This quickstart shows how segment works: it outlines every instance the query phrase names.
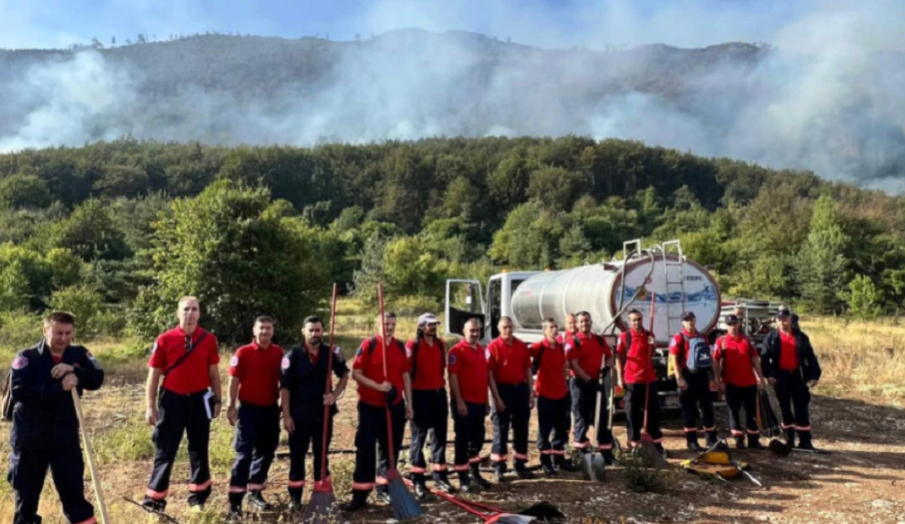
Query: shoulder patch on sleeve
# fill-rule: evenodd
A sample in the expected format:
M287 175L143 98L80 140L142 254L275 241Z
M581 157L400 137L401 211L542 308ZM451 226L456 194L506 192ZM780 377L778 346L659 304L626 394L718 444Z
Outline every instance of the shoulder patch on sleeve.
M456 365L457 361L457 357L456 353L451 352L449 355L448 359L449 361L449 365L452 366Z
M101 366L99 362L97 361L95 357L91 352L86 350L86 355L89 360L94 368L100 371L101 367Z
M364 353L364 349L361 347L359 347L356 352L356 357L361 355Z
M671 348L677 346L677 339L674 337L670 339L669 347Z
M29 363L28 359L25 356L19 355L14 358L12 365L12 369L16 370L20 370L26 367Z
M284 370L289 369L290 365L290 360L288 356L284 356L282 359L281 364L281 368Z
M236 355L235 355L231 357L230 362L230 367L234 367L238 366L239 362L239 357Z
M333 348L333 350L334 354L338 356L342 356L342 354L340 346L336 345Z

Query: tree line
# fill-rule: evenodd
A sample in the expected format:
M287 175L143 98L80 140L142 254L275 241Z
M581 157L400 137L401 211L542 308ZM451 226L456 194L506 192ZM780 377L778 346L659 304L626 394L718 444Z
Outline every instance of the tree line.
M129 138L74 148L62 147L0 155L0 345L11 346L30 318L49 307L74 310L88 334L149 336L170 324L172 305L181 294L198 294L208 310L210 325L226 342L244 337L255 314L275 314L284 333L294 333L302 314L323 308L332 282L370 302L375 280L383 281L402 309L437 308L446 277L485 277L505 266L515 269L562 268L604 260L621 251L623 240L641 237L654 241L680 237L688 257L713 268L725 295L789 300L813 312L871 316L896 313L905 300L905 201L899 197L822 180L813 173L773 169L729 159L701 157L635 142L570 136L554 139L534 138L432 139L364 145L325 144L314 147L221 147L190 143L140 142Z

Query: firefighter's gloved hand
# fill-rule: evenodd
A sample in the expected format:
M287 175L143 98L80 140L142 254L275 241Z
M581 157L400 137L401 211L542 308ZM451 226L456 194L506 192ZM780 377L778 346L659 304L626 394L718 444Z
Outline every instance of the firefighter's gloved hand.
M397 390L394 385L388 392L386 392L387 402L390 406L391 405L395 402L398 397L398 390Z

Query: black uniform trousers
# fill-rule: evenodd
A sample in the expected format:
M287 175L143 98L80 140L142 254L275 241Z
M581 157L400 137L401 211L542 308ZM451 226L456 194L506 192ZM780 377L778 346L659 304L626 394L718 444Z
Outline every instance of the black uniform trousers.
M757 401L758 389L756 385L742 387L726 383L726 400L729 412L729 425L731 433L733 437L740 438L744 436L747 428L747 434L753 436L759 435L757 420ZM744 407L745 415L745 426L743 427L741 423L740 410Z
M460 478L467 477L467 473L471 464L477 465L480 461L480 453L483 446L485 434L485 420L487 413L487 405L465 402L467 412L464 416L459 413L454 400L450 407L453 417L455 437L454 446L454 457L455 471L460 474Z
M435 480L447 477L446 451L449 411L448 397L445 387L434 390L413 390L413 419L411 423L411 441L409 455L411 462L411 471L415 476L415 480L423 480L427 468L424 452L424 447L429 435L433 476Z
M706 433L708 442L715 441L717 437L714 419L713 400L710 388L709 372L703 370L693 373L684 367L681 372L688 386L685 390L680 392L679 397L682 410L683 421L686 438L689 442L697 440L697 423L699 407L703 420L704 432Z
M597 449L604 451L612 450L613 444L613 439L611 430L607 428L608 412L608 399L606 394L601 394L601 401L599 407L597 403L598 383L595 379L590 383L586 383L574 376L570 382L571 404L574 426L573 442L575 447L582 450L588 450L592 447L588 434L590 428L595 422L595 409L599 409L599 417L600 423L595 428Z
M644 423L644 414L648 384L639 384L626 384L625 393L626 430L629 442L629 447L639 447ZM663 437L660 422L660 405L658 395L659 388L657 382L650 382L650 401L647 407L647 431L652 440L656 443L662 443Z
M209 463L210 420L207 415L204 398L205 391L186 395L181 395L165 389L161 389L158 398L159 420L154 430L152 439L156 447L152 474L144 500L165 501L168 494L171 472L183 434L187 435L189 459L191 468L188 505L203 505L211 493L211 481Z
M389 466L388 433L386 407L378 407L359 401L358 405L359 423L355 438L356 452L356 460L352 487L354 491L369 491L373 488L375 481L375 467L377 467L376 476L377 487L382 491L387 489L388 481L387 477ZM401 402L390 407L390 416L392 425L394 460L397 465L405 427L405 404ZM375 454L375 444L380 447Z
M556 456L565 456L565 446L569 436L571 396L567 394L560 399L552 399L542 396L537 396L538 428L537 447L541 454L541 460L546 461L545 457Z
M238 421L234 441L236 456L231 473L229 493L230 503L240 503L246 491L262 491L279 442L280 430L280 409L278 405L266 406L259 406L248 404L241 404L238 409Z
M809 416L809 406L811 395L808 387L798 370L794 371L777 371L775 389L781 412L783 430L789 430L793 429L797 430L803 443L810 443L811 435L811 428Z
M8 480L16 492L14 524L38 524L41 518L37 515L40 497L48 468L51 470L53 481L61 501L65 517L73 524L87 524L95 522L93 506L85 499L83 478L84 472L84 464L80 447L76 446L69 448L46 450L35 450L29 449L21 450L13 449L10 455L10 466Z
M528 460L528 444L530 417L531 413L530 404L530 390L527 382L513 385L497 384L497 390L506 408L504 412L499 412L493 404L491 416L493 427L493 438L491 459L495 468L505 472L508 458L508 444L510 425L513 433L512 445L515 470L523 471Z
M321 406L313 406L313 408L292 415L295 426L295 431L289 435L290 460L289 481L288 491L291 499L298 501L302 495L303 489L306 484L306 462L309 446L313 448L313 465L315 482L322 480L321 463L323 458L324 412ZM327 444L328 449L332 440L333 426L332 419L328 427ZM326 477L330 476L328 455L326 462ZM334 414L330 413L331 420Z

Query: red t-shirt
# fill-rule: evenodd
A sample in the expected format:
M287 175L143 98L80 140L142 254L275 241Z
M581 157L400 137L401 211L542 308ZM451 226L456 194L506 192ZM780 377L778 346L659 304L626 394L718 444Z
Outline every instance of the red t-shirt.
M740 387L756 386L757 381L752 362L752 358L756 353L748 338L742 335L732 336L727 334L717 340L714 352L714 358L719 361L723 375L722 379L728 384Z
M557 342L561 344L564 344L567 336L570 338L578 335L578 334L577 330L576 333L564 333L557 336Z
M476 404L486 404L488 400L488 358L487 351L478 344L476 348L472 348L466 341L462 340L450 349L448 360L449 375L458 377L460 395L465 402Z
M568 392L565 376L565 369L566 359L564 347L561 343L557 342L552 345L546 340L530 345L530 354L534 360L540 359L535 388L537 395L550 399L558 400L566 396Z
M417 350L417 359L414 360L415 340L411 340L406 344L407 364L412 376L412 388L416 390L435 390L445 388L444 372L446 355L442 341L437 338L432 345L428 346L423 339L418 339L419 346ZM417 365L417 369L413 369L413 364Z
M612 357L612 350L602 336L580 333L564 345L568 361L577 360L578 364L585 373L594 378L599 376L603 359ZM571 373L572 378L576 376L574 369ZM577 338L578 344L573 343Z
M687 360L688 344L690 340L697 337L702 339L707 343L707 336L700 332L693 334L684 329L680 333L676 334L670 341L669 352L672 355L676 355L678 365L680 369L687 369Z
M489 353L488 366L497 384L508 385L516 385L527 381L526 371L531 365L530 355L527 344L514 336L508 343L500 337L492 341L487 348Z
M371 337L364 340L358 350L353 365L353 369L363 370L364 376L379 384L388 381L396 388L396 398L393 404L398 404L404 401L404 374L408 372L408 365L404 349L399 344L395 338L388 340L386 366L388 378L383 373L383 351L380 337L375 337L377 342L373 351L368 350L372 343ZM381 407L386 405L386 393L375 390L358 383L358 392L360 400L369 405Z
M796 371L799 367L797 344L795 338L794 333L786 334L780 331L781 347L779 362L779 369L783 371Z
M259 406L272 406L276 404L279 398L281 370L281 364L284 354L283 349L279 346L272 344L265 349L260 347L256 342L238 348L230 360L229 375L239 379L238 399L243 404Z
M62 355L58 356L54 355L51 355L52 359L54 365L60 364L62 361Z
M205 391L211 386L209 371L209 366L218 364L220 360L218 352L217 337L198 326L191 335L191 343L194 348L188 357L177 367L164 378L162 387L177 394L190 394ZM186 352L186 334L181 327L177 327L158 336L149 361L149 367L161 369L165 372L168 368L176 363Z
M616 353L625 356L625 364L623 372L623 379L626 384L644 384L657 381L657 375L651 360L653 348L649 342L649 332L631 330L631 347L627 349L626 332L620 334L617 343Z

